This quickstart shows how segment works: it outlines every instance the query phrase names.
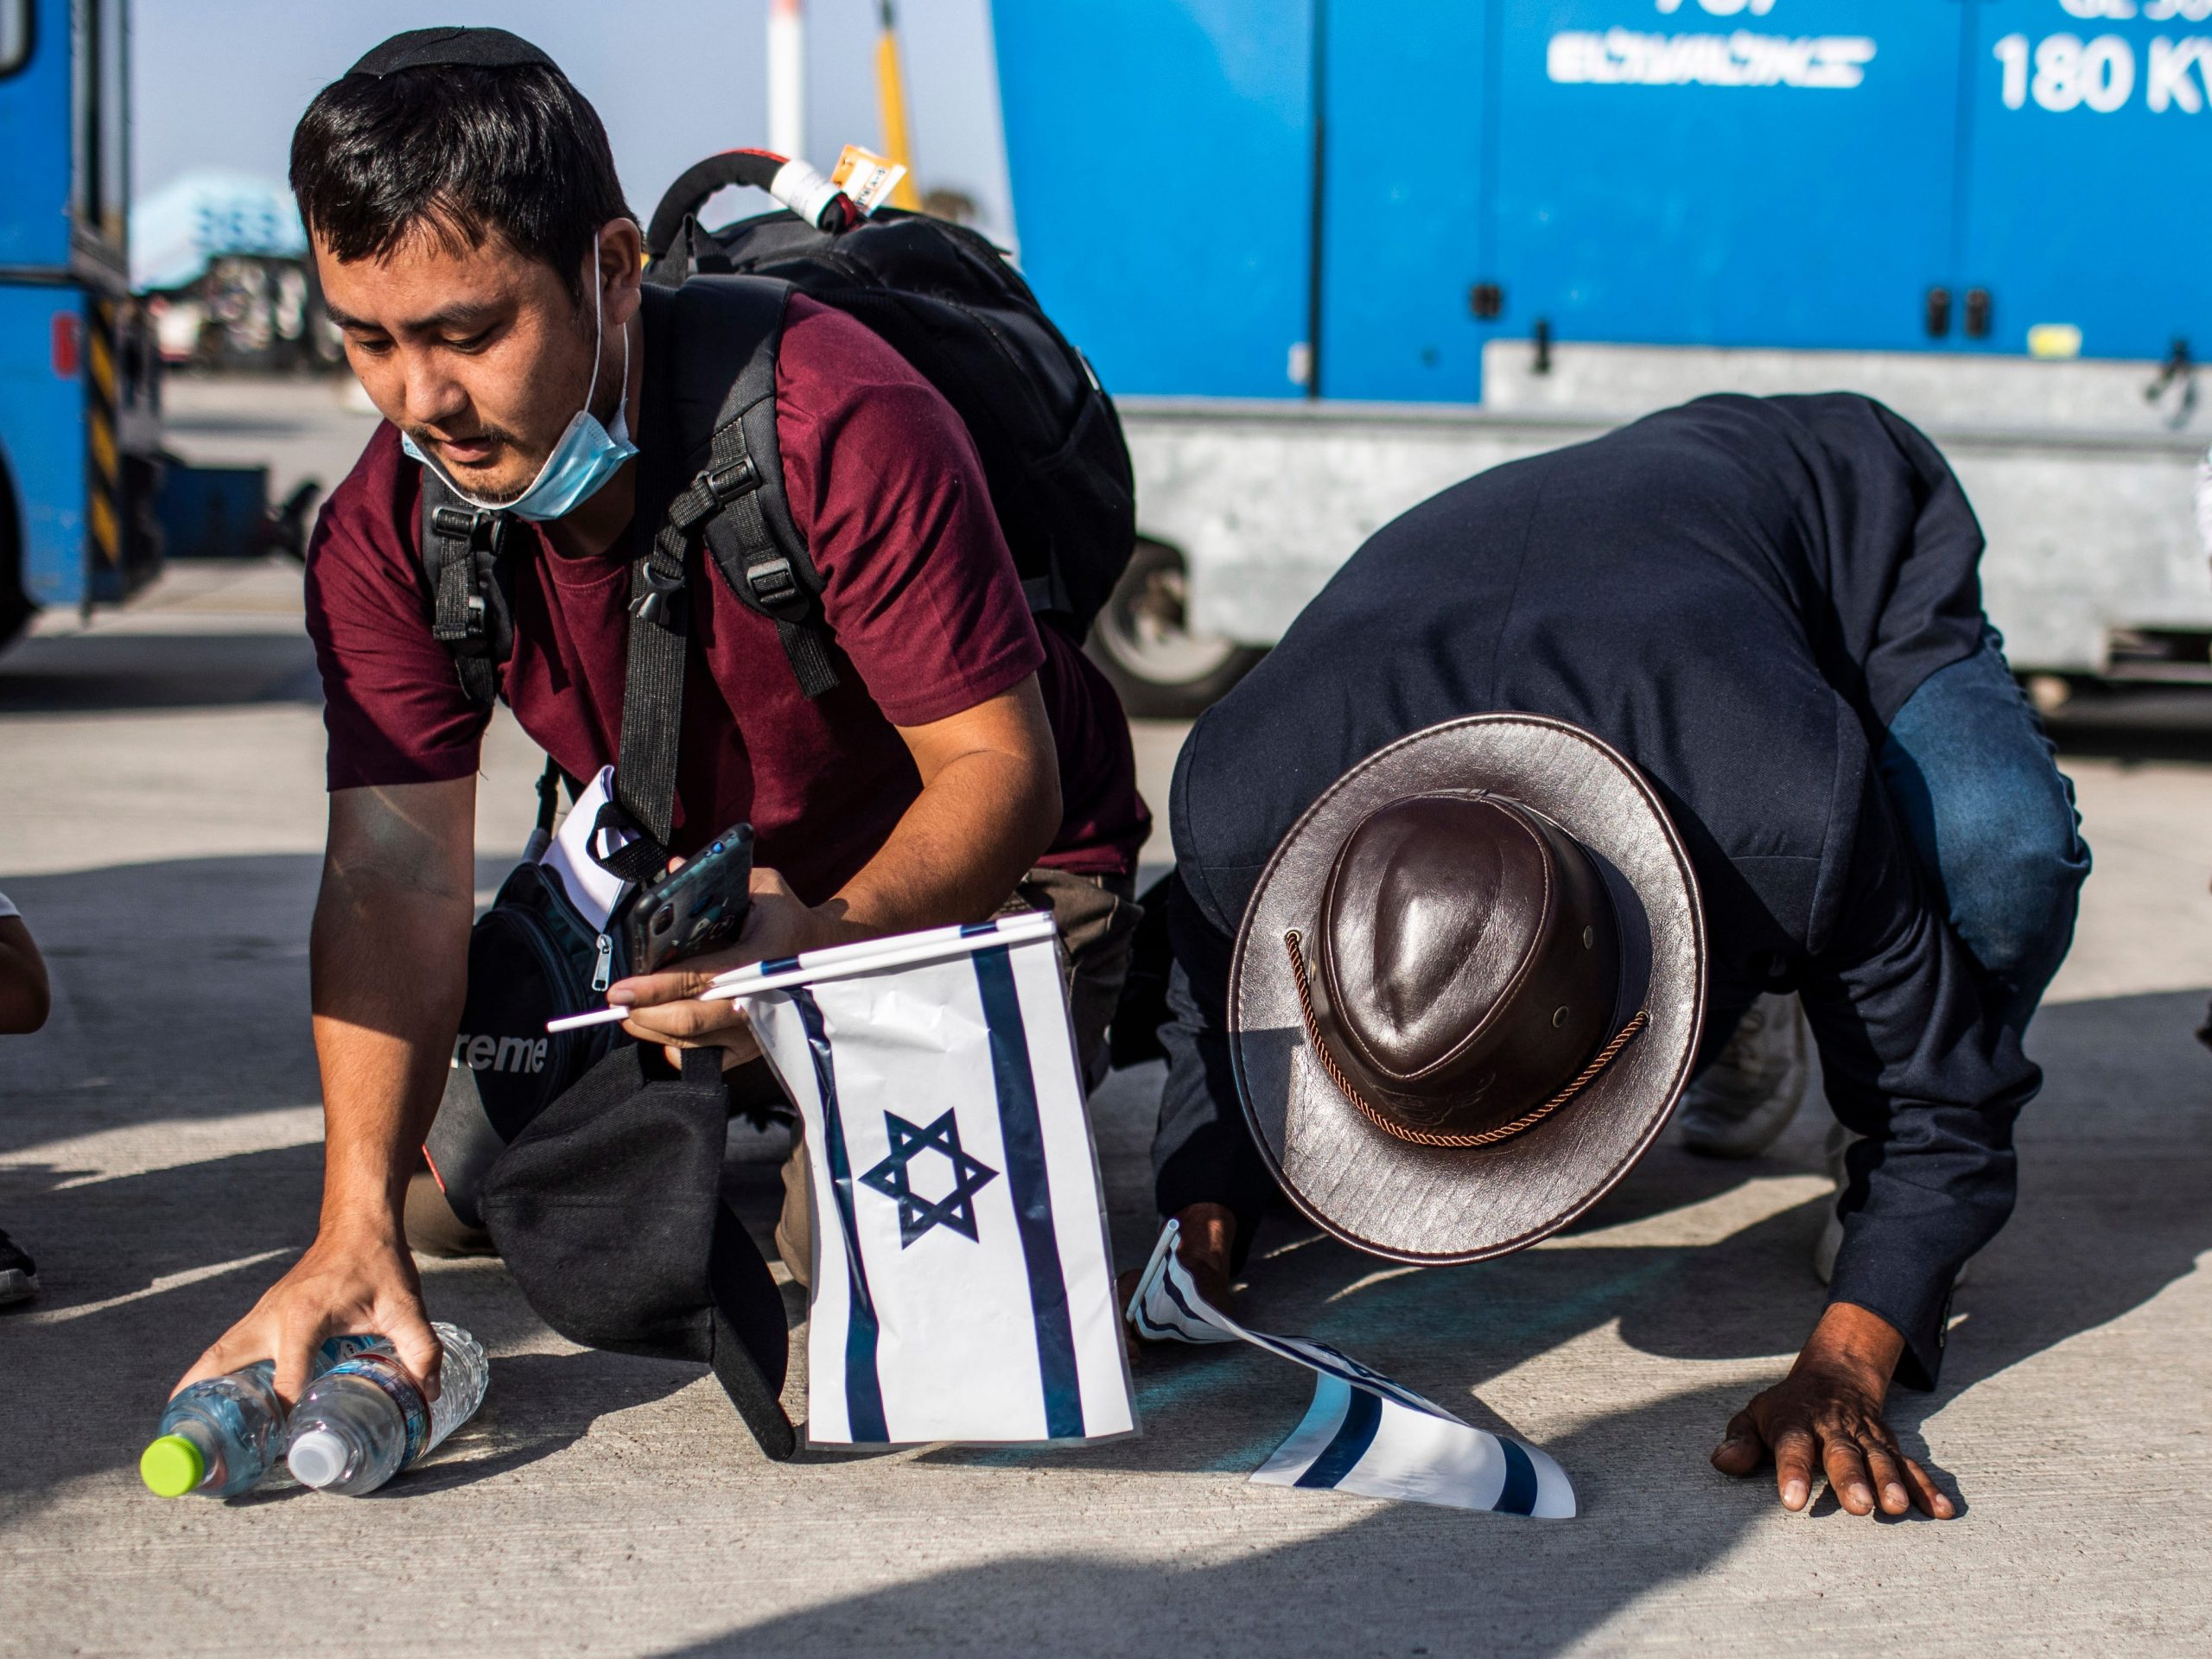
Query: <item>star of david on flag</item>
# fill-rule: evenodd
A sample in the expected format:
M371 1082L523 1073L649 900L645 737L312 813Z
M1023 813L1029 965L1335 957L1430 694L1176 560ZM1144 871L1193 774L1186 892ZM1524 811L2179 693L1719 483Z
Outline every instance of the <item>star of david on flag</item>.
M1134 1405L1114 1289L1103 1201L1050 916L1038 914L828 950L752 970L762 989L744 988L741 969L725 995L744 995L756 1038L803 1119L817 1234L808 1336L808 1442L821 1445L1077 1440L1121 1435L1135 1429Z
M885 1113L885 1122L892 1148L891 1154L861 1178L864 1185L894 1199L899 1204L902 1247L912 1245L938 1226L945 1226L971 1240L980 1242L972 1202L974 1195L999 1173L963 1151L960 1144L955 1112L948 1110L926 1128L920 1128L894 1113ZM944 1198L931 1200L914 1192L911 1171L916 1154L926 1149L941 1153L951 1168L952 1188Z

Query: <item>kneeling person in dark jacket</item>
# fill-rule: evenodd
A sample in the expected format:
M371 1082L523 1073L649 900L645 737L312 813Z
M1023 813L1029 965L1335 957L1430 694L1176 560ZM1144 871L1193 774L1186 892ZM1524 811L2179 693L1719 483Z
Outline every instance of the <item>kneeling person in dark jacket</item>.
M2020 1035L2068 945L2087 860L2068 787L2012 682L1979 602L1980 529L1942 455L1908 423L1859 397L1700 399L1588 444L1497 468L1441 493L1379 532L1351 559L1257 671L1196 725L1175 775L1170 1068L1154 1152L1159 1210L1181 1220L1184 1261L1223 1294L1278 1185L1339 1237L1410 1260L1466 1260L1529 1243L1586 1209L1643 1149L1696 1064L1710 1065L1758 997L1779 990L1802 999L1844 1143L1829 1301L1790 1375L1732 1420L1713 1462L1745 1476L1772 1454L1783 1503L1804 1507L1817 1463L1851 1512L1953 1514L1953 1504L1897 1447L1883 1418L1890 1382L1933 1386L1955 1279L2004 1224L2015 1198L2012 1120L2040 1084ZM1520 1132L1519 1159L1571 1154L1570 1109L1546 1126L1547 1102L1487 1135L1436 1137L1391 1122L1370 1103L1320 1164L1297 1157L1301 1089L1328 1103L1376 1092L1374 1046L1338 1042L1349 1003L1371 992L1401 1037L1481 972L1491 934L1462 970L1396 962L1404 929L1460 927L1451 906L1492 900L1448 893L1426 913L1403 886L1452 861L1403 851L1431 831L1386 822L1368 784L1369 828L1344 835L1328 893L1356 939L1369 993L1328 979L1313 937L1332 924L1271 897L1285 858L1411 734L1502 710L1568 723L1637 777L1693 869L1683 913L1702 910L1703 1020L1682 1034L1679 1068L1653 1083L1644 1138L1527 1232L1456 1252L1421 1244L1420 1217L1387 1216L1363 1229L1343 1224L1344 1196L1411 1141L1428 1148L1397 1202L1415 1211L1504 1167L1490 1143ZM1628 1064L1648 1064L1662 1035L1615 1022ZM1299 995L1251 988L1281 968L1287 941ZM1348 907L1338 887L1360 868L1386 874Z

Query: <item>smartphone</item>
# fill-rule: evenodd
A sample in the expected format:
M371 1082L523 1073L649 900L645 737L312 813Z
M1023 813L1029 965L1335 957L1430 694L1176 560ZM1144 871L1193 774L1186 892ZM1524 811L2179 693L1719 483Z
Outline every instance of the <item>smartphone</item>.
M749 910L749 881L753 861L753 832L748 823L729 828L681 867L640 889L630 903L626 923L629 973L645 974L735 943Z

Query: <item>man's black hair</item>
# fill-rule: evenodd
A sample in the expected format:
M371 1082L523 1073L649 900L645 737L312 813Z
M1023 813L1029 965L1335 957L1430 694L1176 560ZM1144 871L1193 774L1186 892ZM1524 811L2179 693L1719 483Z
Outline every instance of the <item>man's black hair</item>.
M601 229L610 219L630 217L603 125L591 105L549 60L416 64L378 73L373 52L354 72L325 87L311 103L293 135L289 177L305 225L341 261L383 257L416 236L431 236L456 254L482 245L493 233L557 271L572 297L582 302L583 265Z

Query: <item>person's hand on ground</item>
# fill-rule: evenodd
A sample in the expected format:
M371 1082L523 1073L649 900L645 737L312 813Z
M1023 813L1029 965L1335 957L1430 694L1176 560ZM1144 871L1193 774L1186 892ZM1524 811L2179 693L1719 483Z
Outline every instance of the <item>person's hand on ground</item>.
M683 1048L721 1046L724 1070L755 1058L760 1052L739 1001L699 1000L717 976L740 967L853 941L868 936L804 904L774 869L755 868L750 877L750 909L737 944L728 950L690 958L659 973L632 976L616 982L607 994L610 1006L629 1005L639 1010L623 1028L641 1041L663 1045L670 1065L680 1066Z
M1758 1395L1732 1420L1711 1460L1723 1473L1744 1478L1758 1470L1772 1455L1780 1502L1791 1511L1802 1510L1810 1500L1815 1469L1823 1471L1842 1509L1853 1515L1902 1515L1913 1507L1937 1520L1952 1518L1956 1508L1917 1462L1904 1454L1884 1419L1885 1392L1904 1343L1886 1320L1849 1303L1831 1304L1784 1381Z
M390 1339L399 1361L422 1382L429 1399L437 1398L442 1350L424 1313L416 1270L404 1243L396 1236L373 1231L344 1237L321 1235L298 1262L262 1296L252 1310L205 1352L172 1391L263 1360L275 1359L275 1389L289 1408L308 1383L312 1352L327 1337L372 1333Z

